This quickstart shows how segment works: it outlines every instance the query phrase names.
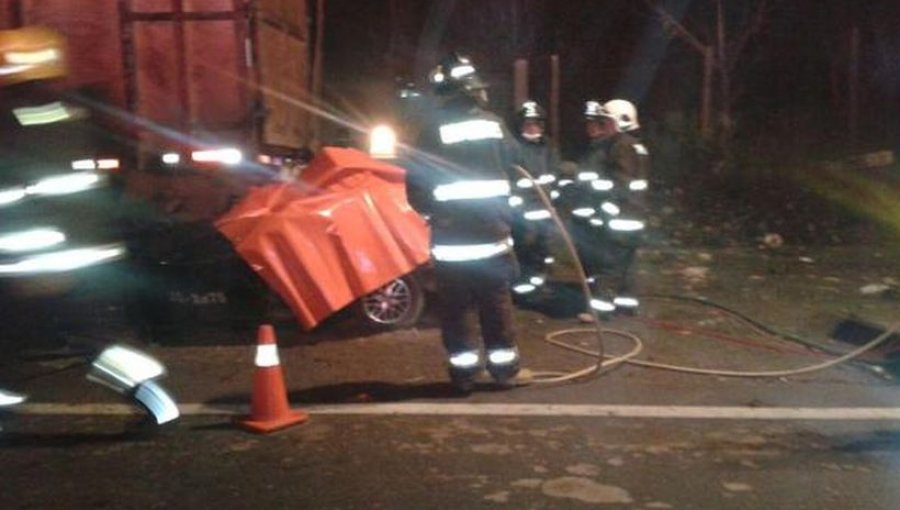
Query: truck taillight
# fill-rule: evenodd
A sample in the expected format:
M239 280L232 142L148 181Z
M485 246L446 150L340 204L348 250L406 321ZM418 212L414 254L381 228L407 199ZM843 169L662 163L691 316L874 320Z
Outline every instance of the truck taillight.
M241 151L235 148L221 148L219 149L213 149L193 151L191 155L192 160L196 162L207 163L219 163L229 165L235 165L239 163L243 160L243 155Z
M162 155L161 159L164 164L169 165L175 165L180 164L181 158L180 154L173 152L169 153L166 153Z
M120 167L120 161L115 158L105 158L101 159L85 159L72 161L71 166L72 169L81 171L90 170L94 170L117 171Z

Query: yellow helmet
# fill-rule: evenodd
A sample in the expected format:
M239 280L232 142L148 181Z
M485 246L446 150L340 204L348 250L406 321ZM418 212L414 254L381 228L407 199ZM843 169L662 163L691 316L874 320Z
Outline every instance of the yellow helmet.
M39 26L32 26L10 30L0 30L0 85L9 85L26 81L59 78L65 76L66 72L65 60L65 39L60 33L50 28Z

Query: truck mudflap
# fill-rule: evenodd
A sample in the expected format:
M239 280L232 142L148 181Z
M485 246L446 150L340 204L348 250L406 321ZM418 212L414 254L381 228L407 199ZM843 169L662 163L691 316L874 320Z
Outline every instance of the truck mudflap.
M375 160L355 149L324 148L303 172L298 181L264 186L251 190L245 198L216 222L216 226L234 246L237 252L290 307L303 328L310 329L331 314L423 264L429 259L429 233L426 222L407 202L404 169Z

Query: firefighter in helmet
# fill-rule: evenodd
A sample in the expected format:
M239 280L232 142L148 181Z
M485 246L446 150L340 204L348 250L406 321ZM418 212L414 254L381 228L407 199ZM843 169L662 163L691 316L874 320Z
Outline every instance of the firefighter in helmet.
M511 288L517 296L530 296L536 294L544 285L550 266L554 263L549 244L553 226L551 214L539 195L538 188L549 198L556 196L555 185L560 161L558 153L550 143L546 134L546 113L539 103L529 100L521 104L516 113L516 139L518 143L514 146L513 163L527 171L532 176L517 175L510 203L514 211L513 235L518 259L521 266L521 275Z
M612 212L606 220L606 230L609 240L606 246L607 258L610 263L609 276L604 284L610 289L617 312L635 314L640 304L635 292L635 277L633 269L637 249L640 245L644 236L647 205L648 180L650 168L650 154L641 138L637 110L629 100L613 99L603 104L603 113L614 122L615 132L608 147L610 157L608 176L613 183Z
M592 100L585 103L585 128L588 139L588 146L579 163L572 190L569 194L572 228L581 260L584 264L592 296L590 304L593 312L605 319L615 312L634 313L639 305L634 292L632 265L644 230L644 197L647 187L646 175L649 164L649 154L640 141L627 133L626 129L638 127L636 112L631 102L615 100L604 103ZM580 314L583 320L591 320L594 314Z
M450 377L454 385L462 391L471 391L474 377L485 367L495 381L505 386L511 386L519 369L519 356L513 322L513 309L509 286L517 271L511 234L511 210L508 204L511 187L509 170L511 137L500 118L487 110L487 86L468 57L453 53L442 60L429 76L435 99L435 107L420 134L418 144L421 156L410 169L408 185L419 192L410 193L411 205L431 219L432 251L439 302L442 340L447 351ZM485 357L475 337L474 316L479 318Z

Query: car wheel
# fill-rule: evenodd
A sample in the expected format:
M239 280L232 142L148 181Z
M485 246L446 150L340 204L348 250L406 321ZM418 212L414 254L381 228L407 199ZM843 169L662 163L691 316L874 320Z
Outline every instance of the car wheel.
M421 285L415 276L408 275L394 280L377 290L362 298L359 306L362 317L369 325L384 329L407 327L415 324L421 316L425 303L424 293Z

